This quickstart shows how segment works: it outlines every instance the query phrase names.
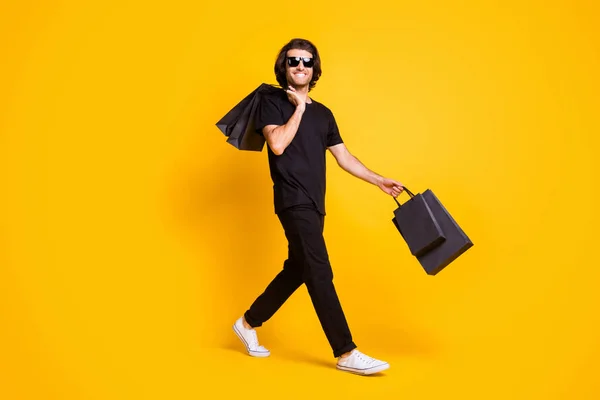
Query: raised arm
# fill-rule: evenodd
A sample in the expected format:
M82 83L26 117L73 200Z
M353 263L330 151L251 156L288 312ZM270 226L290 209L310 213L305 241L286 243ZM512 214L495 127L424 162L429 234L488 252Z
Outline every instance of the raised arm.
M294 113L286 123L282 125L266 125L263 129L263 134L267 143L275 155L281 155L294 138L296 134L306 107L305 103L305 99L300 96L292 86L286 92L290 100L296 107Z
M304 111L297 107L295 111L288 121L283 125L268 125L263 128L263 134L267 143L275 155L281 155L296 135Z

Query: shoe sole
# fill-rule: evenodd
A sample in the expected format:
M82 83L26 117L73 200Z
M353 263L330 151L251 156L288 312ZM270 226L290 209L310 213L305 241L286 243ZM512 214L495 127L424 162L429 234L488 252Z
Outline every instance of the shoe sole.
M249 355L255 357L268 357L270 354L270 352L258 352L250 350L246 342L241 334L238 330L235 324L233 326L233 330L236 335L244 345Z
M365 369L359 369L341 366L340 365L336 365L337 369L347 372L350 372L359 375L369 375L377 373L386 370L390 368L390 365L387 363L373 367Z

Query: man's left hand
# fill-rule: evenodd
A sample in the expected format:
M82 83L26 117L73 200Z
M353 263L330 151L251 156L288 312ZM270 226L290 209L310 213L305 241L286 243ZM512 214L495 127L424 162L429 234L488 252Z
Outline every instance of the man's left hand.
M392 179L387 178L383 178L378 184L379 188L387 194L392 196L395 198L399 196L402 192L404 190L404 186L399 182Z

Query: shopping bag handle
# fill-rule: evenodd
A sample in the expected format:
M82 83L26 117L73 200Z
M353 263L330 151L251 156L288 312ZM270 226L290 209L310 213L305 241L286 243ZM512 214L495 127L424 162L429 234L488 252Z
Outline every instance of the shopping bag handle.
M415 196L414 195L407 187L403 186L401 187L408 193L411 198ZM394 200L400 208L401 205L396 198L397 197L393 197Z

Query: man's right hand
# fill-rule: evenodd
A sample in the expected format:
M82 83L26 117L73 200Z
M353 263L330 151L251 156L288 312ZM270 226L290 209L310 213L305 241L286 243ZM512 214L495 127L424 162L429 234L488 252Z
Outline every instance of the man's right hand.
M294 104L299 111L303 113L304 112L306 107L305 100L300 97L300 96L292 86L289 86L289 88L286 92L289 100Z

